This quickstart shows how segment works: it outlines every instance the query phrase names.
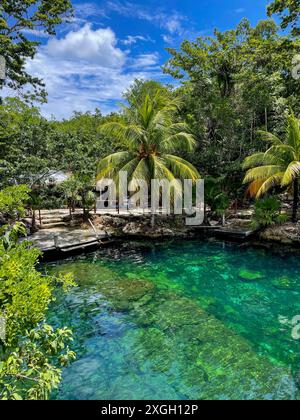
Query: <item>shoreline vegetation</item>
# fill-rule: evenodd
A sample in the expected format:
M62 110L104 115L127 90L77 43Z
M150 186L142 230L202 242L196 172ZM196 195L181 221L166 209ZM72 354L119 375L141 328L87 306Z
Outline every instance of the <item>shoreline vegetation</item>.
M70 0L34 0L26 3L2 0L0 7L0 56L5 67L0 83L1 92L12 91L11 97L0 97L0 323L5 325L5 336L0 337L0 400L49 399L54 389L58 388L62 378L62 369L75 360L76 355L72 348L74 331L64 325L57 329L47 323L47 313L59 290L67 294L77 286L72 273L54 276L42 273L38 268L43 240L54 243L50 247L59 248L58 243L70 235L69 252L75 240L101 244L101 231L104 237L133 238L189 238L203 229L225 238L231 235L245 239L251 236L261 245L265 243L300 247L299 201L300 157L300 91L298 54L300 46L299 0L275 0L269 5L265 20L259 21L254 27L246 17L235 28L221 32L216 29L213 36L184 41L178 49L168 47L169 59L163 68L164 73L173 78L174 86L151 80L135 80L123 94L123 104L118 111L104 116L98 108L93 112L75 112L70 118L61 120L44 118L38 105L48 100L44 82L28 72L27 62L37 55L41 43L34 39L34 30L50 38L56 36L58 26L74 20L74 10ZM181 217L148 216L96 214L96 182L105 178L118 179L119 171L127 171L132 187L141 179L149 186L153 179L164 180L175 183L188 178L194 186L200 178L205 180L205 214L203 226L193 229L185 225ZM273 15L280 15L281 26L276 25ZM197 362L200 366L205 357L200 351ZM215 339L209 334L209 349ZM204 319L209 321L210 315L205 313ZM176 325L182 326L181 321L176 319ZM220 321L215 324L223 331Z

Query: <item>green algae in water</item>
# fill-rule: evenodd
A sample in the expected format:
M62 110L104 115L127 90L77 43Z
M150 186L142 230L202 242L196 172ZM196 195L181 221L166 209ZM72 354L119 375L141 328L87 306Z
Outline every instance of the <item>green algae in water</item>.
M263 275L259 272L252 271L244 269L239 272L239 276L242 280L249 281L254 281L259 280L263 278Z
M49 314L49 319L53 324L71 326L75 334L74 346L78 356L77 360L63 372L63 380L58 392L53 395L54 399L235 399L297 399L299 394L296 384L300 369L300 343L291 338L291 327L289 320L300 313L300 263L297 257L282 258L252 249L243 250L233 246L225 247L221 244L189 241L165 246L141 243L124 244L88 256L46 266L53 272L74 272L79 286L66 296L58 294L57 299ZM260 273L257 278L246 281L240 277L245 270L249 273Z

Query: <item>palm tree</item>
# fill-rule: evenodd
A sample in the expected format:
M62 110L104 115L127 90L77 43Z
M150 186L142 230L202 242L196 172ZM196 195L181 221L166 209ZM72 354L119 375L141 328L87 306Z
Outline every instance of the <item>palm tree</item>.
M300 121L292 114L287 119L285 138L281 140L276 136L268 132L260 132L263 138L272 144L270 148L265 152L255 154L247 158L243 164L243 168L248 170L243 183L250 183L249 189L250 195L259 198L275 187L288 188L293 188L293 206L292 219L293 223L297 223L297 216L299 196L300 160Z
M134 106L124 107L124 117L121 121L108 123L101 127L101 131L110 136L114 137L126 150L115 153L102 159L98 165L97 180L107 177L117 180L119 171L126 171L131 182L137 179L146 180L150 186L151 179L167 179L171 181L178 179L191 179L195 181L200 177L199 173L193 165L184 159L176 155L177 152L191 152L195 145L195 140L185 123L176 123L175 118L180 108L180 99L167 99L165 94L158 89L153 95L146 94L143 99Z

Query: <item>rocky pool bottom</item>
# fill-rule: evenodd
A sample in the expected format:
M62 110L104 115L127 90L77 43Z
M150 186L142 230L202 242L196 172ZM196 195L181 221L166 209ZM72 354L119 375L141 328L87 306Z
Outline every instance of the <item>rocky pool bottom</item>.
M292 337L292 319L300 314L300 255L284 256L274 255L268 251L229 245L220 242L178 241L171 242L135 242L125 243L88 255L44 266L45 270L55 273L73 272L78 284L68 295L59 294L49 313L49 321L58 326L66 325L74 329L74 347L78 359L63 371L63 380L58 391L53 394L52 399L92 400L171 399L187 400L192 399L214 400L233 399L300 399L300 341Z

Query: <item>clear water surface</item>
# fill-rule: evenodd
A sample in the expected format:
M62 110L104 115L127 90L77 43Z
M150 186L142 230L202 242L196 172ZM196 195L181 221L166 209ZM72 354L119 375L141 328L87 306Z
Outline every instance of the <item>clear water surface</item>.
M73 272L79 286L66 295L58 292L56 301L49 311L49 321L58 326L66 325L74 329L74 347L78 359L63 371L63 381L58 391L53 394L52 399L113 399L181 399L299 399L300 367L300 342L292 338L292 319L300 313L300 255L280 256L267 251L216 242L188 241L177 240L172 242L156 243L138 242L120 243L113 247L87 255L43 266L48 272Z

